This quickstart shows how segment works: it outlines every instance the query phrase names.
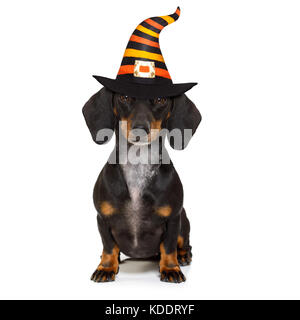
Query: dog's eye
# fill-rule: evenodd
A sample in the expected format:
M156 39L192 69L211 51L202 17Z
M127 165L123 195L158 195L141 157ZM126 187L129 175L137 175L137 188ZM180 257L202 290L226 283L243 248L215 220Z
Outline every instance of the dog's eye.
M119 98L122 103L128 103L130 101L130 97L126 95L120 95L120 97Z
M167 100L166 98L157 98L155 99L154 100L154 104L156 104L161 105L161 106L166 104Z

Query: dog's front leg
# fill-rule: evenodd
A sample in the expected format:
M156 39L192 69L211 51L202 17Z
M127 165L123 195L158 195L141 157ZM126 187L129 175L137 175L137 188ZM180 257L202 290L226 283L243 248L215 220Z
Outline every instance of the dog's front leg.
M180 227L180 214L174 217L170 217L167 223L166 233L165 234L164 239L160 246L160 254L161 254L159 267L160 266L161 281L168 282L176 283L180 283L185 281L185 277L181 271L177 258L177 246L178 238Z
M106 221L99 214L97 218L98 222L98 226L100 234L102 239L103 245L103 250L100 263L98 267L91 277L91 280L97 282L106 282L115 280L115 276L119 270L119 248L115 242L110 231L110 229Z

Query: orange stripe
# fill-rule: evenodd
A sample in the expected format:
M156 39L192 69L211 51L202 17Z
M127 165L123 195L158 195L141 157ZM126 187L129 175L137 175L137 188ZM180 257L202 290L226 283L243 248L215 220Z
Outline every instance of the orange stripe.
M122 65L119 70L118 75L127 74L133 74L134 70L134 65ZM155 68L155 75L158 76L166 78L171 79L169 72L167 70L159 68Z
M146 21L145 19L145 22L154 27L160 30L161 30L165 27L163 26L151 19L147 19Z
M132 35L130 39L130 41L132 41L145 44L150 46L159 48L159 43L143 38L135 35Z
M179 16L180 16L180 9L177 9L175 13Z
M122 65L119 70L118 75L131 73L132 75L134 71L134 65Z
M166 78L171 79L169 72L167 70L159 68L155 68L155 75L158 76Z

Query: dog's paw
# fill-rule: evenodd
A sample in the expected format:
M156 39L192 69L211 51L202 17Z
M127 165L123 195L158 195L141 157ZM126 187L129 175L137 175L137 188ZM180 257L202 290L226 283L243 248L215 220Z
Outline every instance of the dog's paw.
M174 267L176 268L165 268L161 270L161 281L166 282L176 283L180 283L186 281L186 279L184 275L181 271L179 267Z
M178 254L177 257L179 265L184 266L186 266L190 264L192 260L192 258L191 247L187 250L178 250Z
M110 268L105 268L101 269L97 269L93 274L91 278L91 280L98 283L103 282L110 282L115 280L115 275L116 277L117 272L116 272Z

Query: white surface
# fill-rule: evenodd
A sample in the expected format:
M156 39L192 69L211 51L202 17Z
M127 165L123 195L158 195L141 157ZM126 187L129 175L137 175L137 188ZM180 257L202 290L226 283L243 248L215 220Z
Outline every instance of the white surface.
M225 298L300 298L299 224L300 220L300 151L299 147L300 129L300 41L300 5L298 1L129 1L37 1L1 1L0 11L1 46L0 55L0 122L1 156L0 181L0 298L82 298L103 299L142 298L196 299ZM183 152L169 151L184 184L186 209L192 225L191 243L194 255L193 266L183 269L188 281L182 285L167 284L159 282L157 268L152 262L127 262L121 266L117 281L109 284L94 284L88 279L99 262L101 244L96 225L96 214L92 201L93 184L113 148L113 143L101 147L92 142L81 113L82 104L101 87L90 75L94 74L115 77L129 37L138 23L148 17L173 13L179 3L183 12L179 20L165 29L161 35L162 51L174 82L198 81L200 85L192 89L188 95L198 106L203 116L203 122L187 149Z

